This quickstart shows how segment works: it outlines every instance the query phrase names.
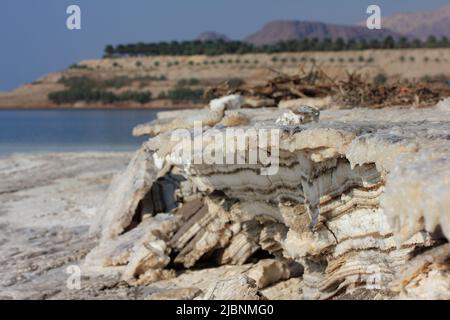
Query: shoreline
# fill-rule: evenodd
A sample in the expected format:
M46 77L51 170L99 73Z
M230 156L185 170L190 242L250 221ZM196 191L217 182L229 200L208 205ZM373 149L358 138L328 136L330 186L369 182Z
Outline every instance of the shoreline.
M69 110L90 111L106 110L110 111L119 110L123 111L130 110L138 110L161 111L172 111L194 109L200 109L204 107L204 104L197 104L199 105L189 106L178 105L171 107L142 107L136 106L128 107L120 106L116 107L112 106L100 106L90 105L85 107L65 106L60 107L56 106L40 107L26 107L22 106L14 107L4 107L0 106L0 111L17 111L21 110L46 111L58 110L65 111Z

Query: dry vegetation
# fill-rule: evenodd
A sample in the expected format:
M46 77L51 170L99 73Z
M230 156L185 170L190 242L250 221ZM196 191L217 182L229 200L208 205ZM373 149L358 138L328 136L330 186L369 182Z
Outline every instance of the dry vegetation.
M446 79L450 79L450 49L403 49L401 50L376 50L333 52L317 52L204 56L178 56L142 57L107 59L83 61L61 72L50 74L12 92L0 93L0 107L103 107L107 106L156 108L161 107L185 107L200 106L205 103L199 98L201 90L218 85L228 80L252 86L261 85L278 74L273 71L288 75L299 75L300 66L307 68L315 64L333 80L345 80L348 74L352 74L356 71L368 82L373 82L377 85L385 82L392 83L407 80L413 83L422 80L446 86ZM88 99L57 104L48 100L49 93L67 90L61 79L66 78L83 77L102 84L103 89L113 94L106 94L106 102L101 99ZM127 93L126 97L149 91L151 99L137 99L138 101L126 101L110 97L121 97L122 93ZM110 85L105 89L105 83Z
M332 97L332 103L342 107L367 107L378 108L394 106L411 105L418 107L426 107L435 105L441 99L450 95L450 87L421 82L397 81L391 84L377 82L376 78L372 81L365 79L358 73L348 73L344 79L333 79L317 66L313 65L308 71L301 67L298 75L291 75L281 74L263 85L252 86L244 85L235 88L227 81L216 87L210 89L204 94L209 98L235 94L239 94L252 100L271 101L276 105L285 100L316 98Z

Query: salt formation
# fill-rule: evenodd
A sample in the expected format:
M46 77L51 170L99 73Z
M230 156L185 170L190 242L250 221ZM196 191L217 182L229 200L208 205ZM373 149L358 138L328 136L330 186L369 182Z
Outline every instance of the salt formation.
M314 121L318 121L320 113L318 110L311 107L305 106L301 106L288 111L284 113L281 117L277 119L276 124L283 125L297 125Z
M449 299L450 179L450 108L409 109L355 110L330 110L319 113L316 109L305 107L289 109L265 108L239 109L242 103L239 97L231 96L212 102L209 109L190 113L185 117L167 117L167 113L155 122L140 127L135 133L152 135L151 139L138 151L126 171L115 180L99 213L99 221L93 231L102 236L99 245L87 256L85 270L117 272L129 285L143 285L173 278L182 270L209 266L253 264L243 277L226 279L200 294L192 288L195 298L243 298L259 299L265 297L259 290L293 278L299 278L297 291L306 299L327 299L339 297L400 298L430 298ZM194 137L193 125L199 119L208 120L200 135L204 138L201 152L211 147L211 133L226 132L227 127L262 130L279 129L279 168L274 175L262 175L263 163L224 164L182 163L173 160L179 157L171 134L175 129L186 128ZM234 151L236 144L224 146L227 152ZM269 149L257 144L260 152L269 153ZM222 121L228 117L235 117L235 121ZM248 142L246 153L252 151Z

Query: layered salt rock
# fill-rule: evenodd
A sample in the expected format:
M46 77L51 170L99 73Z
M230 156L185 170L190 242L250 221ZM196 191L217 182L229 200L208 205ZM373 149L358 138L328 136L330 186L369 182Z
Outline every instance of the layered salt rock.
M125 171L114 179L110 187L103 205L97 214L98 219L91 228L93 233L101 232L102 238L106 240L115 238L126 230L133 222L136 210L140 202L150 190L157 174L153 164L152 152L144 147L136 153Z
M255 281L244 275L239 276L221 280L211 285L205 294L202 299L205 300L263 300L264 296L259 292L257 287Z
M178 228L179 224L176 216L165 214L158 214L158 215L144 219L139 225L123 235L111 240L102 239L99 245L87 255L84 266L85 271L93 273L102 273L109 270L116 271L120 273L124 281L132 282L140 279L141 283L144 278L149 278L154 277L159 280L162 277L166 277L170 274L163 270L170 262L170 258L171 248L166 244ZM148 273L149 269L154 274Z
M398 293L397 299L435 299L450 300L450 280L449 282L450 270L449 260L450 256L450 244L447 243L432 249L412 259L409 263L402 266L398 269L395 280L388 285L392 292Z
M332 98L331 96L327 96L322 98L316 97L312 98L310 97L299 98L301 99L281 100L278 104L278 108L283 109L292 109L297 107L300 105L305 105L320 109L331 106L332 104Z
M172 132L166 128L144 145L123 175L114 183L100 216L103 239L100 246L110 247L101 265L120 264L122 277L130 282L148 279L152 281L168 278L171 266L187 269L205 264L223 265L230 264L239 265L270 256L272 260L262 260L247 275L255 281L255 288L269 286L292 277L302 277L298 294L307 299L324 299L345 296L445 298L448 293L448 252L445 244L450 237L450 175L450 109L441 107L426 109L346 110L322 111L319 122L313 109L306 113L312 116L293 122L276 121L287 111L275 109L240 109L239 113L249 119L233 126L243 130L277 131L278 151L261 144L246 143L242 163L225 164L226 156L239 154L235 136L226 136L227 127L219 123L228 112L224 106L231 100L224 99L214 112L225 111L215 127L205 127L199 132L186 125L189 137L202 137L202 148L194 151L194 157L212 149L218 135L223 134L223 162L195 163L180 156L179 143L173 140ZM154 199L158 196L150 191L162 178L172 183L171 193L185 195L178 198L178 210L166 204L165 208L173 219L167 227L147 227L147 223L158 225L154 210L143 219L142 209L145 199ZM278 155L272 163L263 163L259 157L256 163L248 164L252 150L269 158ZM206 297L234 298L228 293L212 288ZM255 298L258 294L249 289L247 280L235 278L229 285L238 283ZM301 272L288 273L287 260L301 265ZM166 177L177 174L183 177L185 184L175 183ZM266 171L270 165L276 165L276 170ZM146 183L134 183L144 176ZM157 168L161 170L158 174L148 174Z
M216 198L206 198L201 202L197 200L186 204L179 213L182 217L183 223L181 227L168 243L175 252L174 264L181 264L186 268L192 267L202 258L214 253L214 261L218 264L231 264L236 265L243 264L257 251L263 249L275 255L282 250L278 240L286 234L286 228L265 217L256 220L254 214L247 215L242 212L237 204L232 204L228 201Z
M203 293L200 289L193 287L189 287L187 288L181 288L171 289L161 292L154 293L150 295L147 299L148 300L192 300L198 297Z
M248 277L255 280L256 284L259 289L265 288L270 285L281 281L290 279L292 277L299 277L303 271L301 265L291 262L282 261L269 259L265 259L258 262L248 273Z
M413 155L404 155L391 171L391 176L386 185L386 191L381 200L386 214L397 233L399 241L404 241L423 228L430 233L440 232L448 239L450 239L450 165L449 157L450 151L450 144L443 145L437 144L420 150Z
M247 124L249 119L235 110L240 109L243 103L243 98L238 95L231 95L215 99L211 101L208 109L201 110L196 112L182 112L181 117L178 111L172 115L171 113L160 116L155 120L151 122L136 126L133 130L133 136L141 136L146 135L155 136L162 133L179 129L188 129L193 127L197 123L201 123L202 126L207 126L211 127L221 122L224 126L234 126ZM233 111L229 114L225 115L226 111Z
M243 105L244 107L255 108L272 107L276 106L276 102L275 100L270 98L250 97L244 97L243 100Z
M136 126L133 130L133 135L136 136L145 136L143 135L156 136L162 133L178 129L183 129L192 128L196 122L201 122L205 126L213 126L220 122L224 115L224 110L220 109L214 110L205 109L194 113L190 113L182 116L176 115L169 117L155 120L151 122L144 124Z
M249 118L244 114L239 112L234 111L227 114L223 117L219 124L226 127L230 127L246 125L250 122Z
M209 105L211 111L219 113L219 112L223 112L226 110L240 109L243 103L243 98L239 95L228 95L230 96L226 96L219 98L211 100L210 104Z

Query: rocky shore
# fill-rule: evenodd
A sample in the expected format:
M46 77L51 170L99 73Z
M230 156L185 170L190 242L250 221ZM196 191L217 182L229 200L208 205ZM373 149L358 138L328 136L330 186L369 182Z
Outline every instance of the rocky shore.
M114 274L131 287L161 288L161 283L171 284L159 295L201 299L272 299L290 297L304 299L398 299L449 299L449 195L450 107L448 99L431 108L407 108L323 110L293 104L290 108L265 108L241 109L242 98L235 95L213 100L208 108L201 111L161 114L159 119L136 128L134 135L149 134L152 138L135 154L127 169L115 179L91 229L101 240L88 255L82 268L89 274ZM193 274L212 268L242 268L236 275L195 281ZM275 132L269 145L262 143L260 132ZM228 135L229 128L240 130L238 134ZM179 278L194 279L179 284ZM190 153L184 155L186 145ZM259 133L252 137L249 132Z
M3 268L0 276L1 298L212 299L449 299L450 179L450 103L448 99L431 108L406 108L323 110L293 104L288 108L241 108L242 97L230 96L212 101L206 109L159 113L158 119L135 128L134 135L150 135L149 140L134 154L62 154L26 156L18 155L0 160L0 214ZM253 131L274 133L266 142L247 140L240 150L238 140ZM74 266L80 270L80 287L73 289L68 282L67 266ZM194 140L191 158L186 158L182 147ZM192 161L198 156L208 154L214 161ZM237 135L225 135L228 129L243 130ZM195 147L195 138L201 138L202 145ZM231 153L235 162L224 162ZM251 162L253 152L258 155L256 162ZM222 154L217 154L217 145L221 146Z

